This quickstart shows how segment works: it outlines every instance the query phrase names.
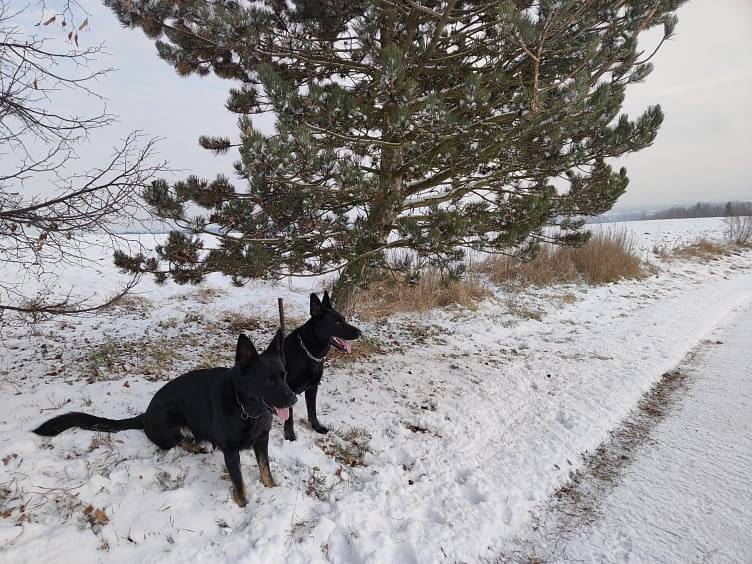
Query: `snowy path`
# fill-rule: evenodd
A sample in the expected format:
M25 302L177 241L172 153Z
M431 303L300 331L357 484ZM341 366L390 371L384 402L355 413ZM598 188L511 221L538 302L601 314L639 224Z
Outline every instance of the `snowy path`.
M752 383L752 304L737 310L680 369L687 374L688 389L682 391L676 404L650 435L650 443L637 449L623 475L623 479L599 505L598 512L603 518L578 530L563 542L559 539L551 559L555 561L616 562L752 562Z

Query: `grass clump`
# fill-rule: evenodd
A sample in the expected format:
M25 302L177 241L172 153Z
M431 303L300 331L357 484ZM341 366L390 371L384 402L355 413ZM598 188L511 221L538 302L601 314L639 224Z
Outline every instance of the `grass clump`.
M371 439L370 433L366 429L360 428L352 428L348 429L340 429L330 430L329 434L322 438L317 440L316 443L326 455L332 458L340 464L352 467L361 466L365 466L364 457L370 452L369 443Z
M232 333L239 333L245 331L254 331L260 329L262 325L261 321L256 317L235 311L226 311L223 317L222 321Z
M709 240L705 238L701 238L693 242L676 247L673 252L674 256L681 258L695 259L708 261L716 259L720 257L727 256L733 253L733 249L730 245Z
M366 360L376 355L385 354L387 346L379 339L368 335L363 335L352 343L352 351L349 353L342 352L332 347L329 354L329 358L338 364L346 364Z
M409 278L402 276L393 276L376 281L360 292L355 310L359 317L366 320L384 318L397 313L406 312L422 312L453 305L472 309L483 299L492 294L475 273L461 278L446 278L436 269L427 269Z
M478 266L478 270L488 275L491 281L498 284L514 284L544 286L562 283L575 283L582 282L593 285L615 282L624 279L637 279L646 277L647 273L642 262L636 253L633 239L624 231L604 231L595 232L584 245L576 247L545 244L531 261L524 261L512 256L494 256L484 261Z
M313 471L306 485L306 494L321 501L326 501L333 489L334 482L331 480L316 467L314 467Z
M144 337L134 341L112 338L108 338L103 342L84 353L83 362L85 373L89 382L100 380L115 379L124 377L134 372L143 374L154 379L159 379L167 375L174 366L175 361L179 360L180 356L175 347L175 343L165 337L154 339Z

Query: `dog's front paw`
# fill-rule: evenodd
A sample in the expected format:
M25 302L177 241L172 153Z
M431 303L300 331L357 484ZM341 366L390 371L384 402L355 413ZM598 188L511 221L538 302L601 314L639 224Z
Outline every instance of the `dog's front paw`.
M329 431L329 429L318 422L313 422L312 425L313 430L321 434L327 434Z
M190 453L195 454L208 454L209 451L200 444L192 441L181 441L178 445L184 450Z
M244 492L240 492L235 488L233 488L232 497L236 504L241 508L247 505L248 501Z
M296 435L293 429L284 428L284 438L287 440L292 441L296 441Z
M273 478L269 469L267 468L262 468L260 473L260 477L262 482L265 487L272 488L277 486Z

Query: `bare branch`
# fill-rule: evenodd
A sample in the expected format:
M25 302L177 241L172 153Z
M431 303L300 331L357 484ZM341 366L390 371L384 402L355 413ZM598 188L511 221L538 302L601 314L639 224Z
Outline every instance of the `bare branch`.
M69 115L56 109L56 94L63 90L71 90L105 103L89 85L109 71L90 69L101 47L57 51L46 46L47 39L13 24L13 20L25 10L11 11L9 0L0 0L0 261L4 266L0 281L0 312L30 315L34 317L92 312L112 303L130 290L140 280L140 275L131 276L113 296L104 299L60 289L56 274L62 265L78 268L92 265L92 247L110 249L134 242L123 237L124 229L151 216L141 201L141 193L157 175L167 171L164 163L154 162L155 140L146 138L138 132L130 133L101 166L82 173L68 173L69 163L76 155L76 146L94 130L112 123L115 118L104 110L89 116ZM60 14L72 23L79 7L74 1L65 1ZM34 195L29 195L25 182L34 181ZM84 19L77 25L83 29L88 20Z

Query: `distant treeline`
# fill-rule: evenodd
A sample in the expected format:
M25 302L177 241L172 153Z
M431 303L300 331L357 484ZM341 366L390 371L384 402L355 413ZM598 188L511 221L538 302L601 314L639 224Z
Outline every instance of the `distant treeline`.
M752 215L752 202L727 202L725 203L698 203L694 206L682 207L674 207L664 210L656 211L648 214L648 219L666 219L689 218L721 217L734 216L743 216Z
M624 212L610 212L599 216L585 219L587 223L604 223L661 219L695 218L740 216L752 216L752 202L731 201L724 203L700 203L690 206L679 206L658 210L639 210Z

